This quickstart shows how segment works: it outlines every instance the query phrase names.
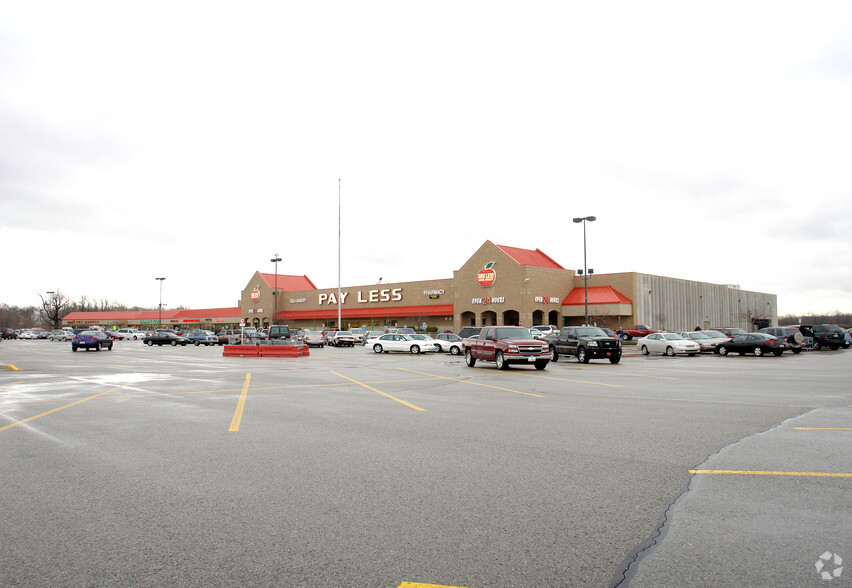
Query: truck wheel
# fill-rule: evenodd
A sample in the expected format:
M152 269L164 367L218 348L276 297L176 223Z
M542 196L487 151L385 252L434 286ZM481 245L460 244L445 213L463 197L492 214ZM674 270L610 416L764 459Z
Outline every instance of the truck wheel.
M465 359L467 366L472 367L474 367L476 363L476 358L474 358L472 353L469 349L465 351Z
M549 349L550 353L550 361L555 362L557 362L559 357L558 352L557 352L555 347L551 345Z
M624 333L623 336L624 340L631 340L632 338L632 336L626 333Z
M508 368L508 363L506 362L502 352L497 351L495 356L495 360L496 366L498 370L504 370Z
M613 364L618 364L620 360L620 356L613 356L609 358L610 363Z
M578 362L586 364L589 363L590 358L588 357L586 349L583 347L578 347L577 358Z
M536 361L535 364L535 368L538 370L543 370L547 367L548 361Z

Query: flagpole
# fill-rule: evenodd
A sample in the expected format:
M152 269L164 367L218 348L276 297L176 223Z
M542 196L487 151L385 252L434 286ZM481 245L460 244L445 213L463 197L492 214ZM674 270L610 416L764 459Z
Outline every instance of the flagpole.
M337 323L338 329L342 330L341 307L341 180L339 177L338 182L338 294L337 298L338 306L338 321Z

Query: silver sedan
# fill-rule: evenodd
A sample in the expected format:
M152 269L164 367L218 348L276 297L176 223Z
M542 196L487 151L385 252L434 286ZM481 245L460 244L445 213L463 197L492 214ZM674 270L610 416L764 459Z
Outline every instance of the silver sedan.
M662 353L669 356L673 356L676 354L687 354L691 356L695 356L700 352L700 348L699 344L686 338L679 334L675 333L659 332L661 333L653 333L641 338L636 343L643 355L648 355L651 353Z

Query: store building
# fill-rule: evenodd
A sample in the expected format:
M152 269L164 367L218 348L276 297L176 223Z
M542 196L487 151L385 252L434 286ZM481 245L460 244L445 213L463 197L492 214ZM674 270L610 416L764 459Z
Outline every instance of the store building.
M579 276L541 251L503 246L486 241L451 278L420 281L318 289L307 276L255 272L241 293L238 308L163 312L163 324L209 328L231 327L243 320L247 326L264 328L276 321L297 328L319 330L327 327L376 330L407 326L421 330L457 332L465 326L550 324L560 326L584 323L587 309L590 323L611 328L643 324L665 330L722 327L739 327L750 331L777 322L777 297L773 294L746 291L737 287L630 272ZM87 316L66 316L64 324L104 324L93 315L100 314L112 324L143 327L151 324L139 322L141 316L148 322L158 311L146 311L133 317L118 317L113 313L73 313Z

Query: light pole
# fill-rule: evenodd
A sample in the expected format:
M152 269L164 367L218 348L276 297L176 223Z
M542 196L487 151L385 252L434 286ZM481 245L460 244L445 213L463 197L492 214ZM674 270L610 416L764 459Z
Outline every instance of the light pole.
M588 278L590 273L593 273L594 270L587 267L586 247L586 221L591 222L596 221L596 216L588 216L586 217L573 218L573 223L583 223L584 260L584 267L582 273L584 276L584 295L585 317L585 324L589 324L588 301Z
M158 329L161 328L162 306L162 293L163 281L167 278L163 277L154 278L159 281L160 285L159 311L158 314Z
M269 260L275 264L275 270L273 298L273 323L271 324L277 325L277 294L278 296L277 287L277 268L278 262L282 261L278 253L275 253L275 257Z

